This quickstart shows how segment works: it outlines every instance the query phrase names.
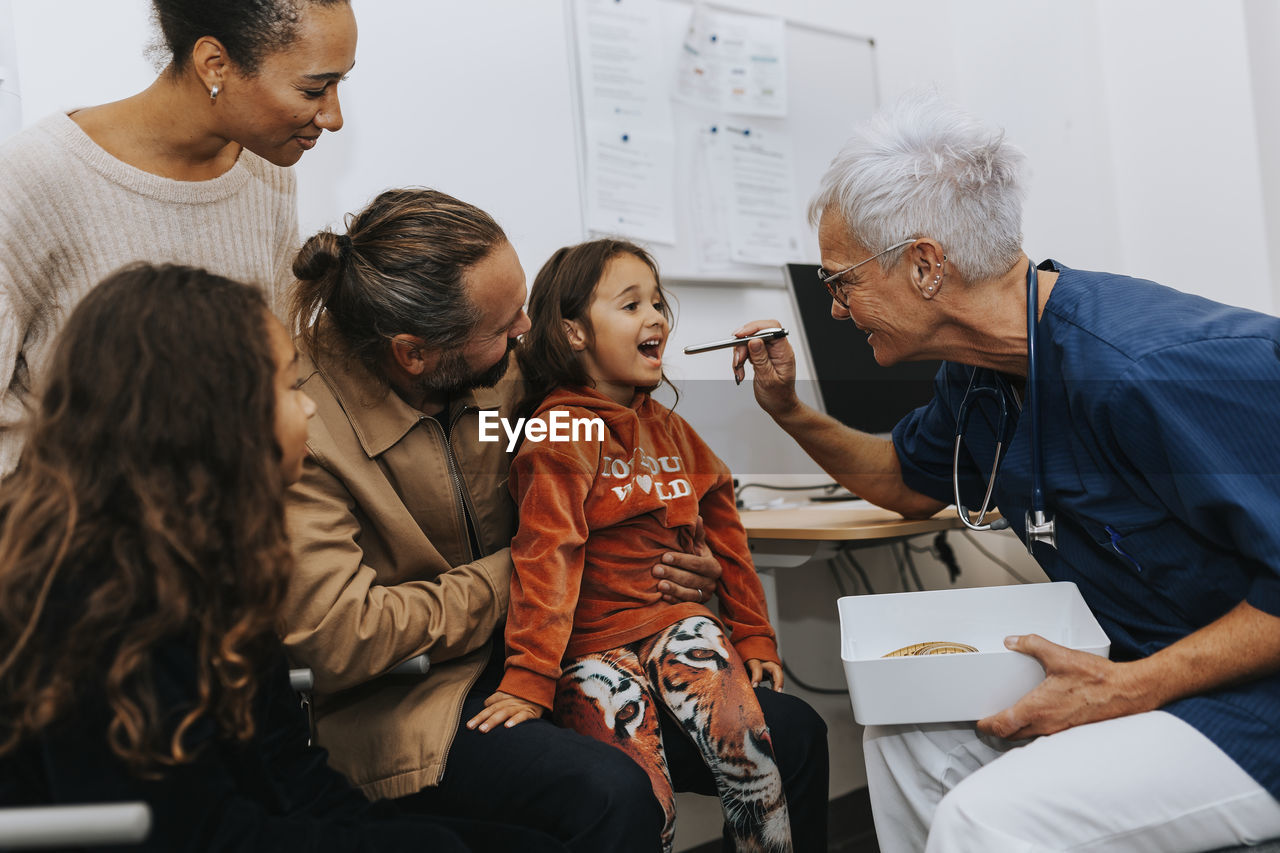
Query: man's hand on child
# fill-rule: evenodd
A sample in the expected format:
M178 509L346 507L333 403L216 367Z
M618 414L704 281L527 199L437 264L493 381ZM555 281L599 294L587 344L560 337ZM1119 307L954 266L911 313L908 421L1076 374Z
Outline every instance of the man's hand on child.
M692 546L689 554L670 552L663 555L663 562L652 568L652 574L659 579L658 589L663 595L663 600L668 603L678 603L690 601L705 603L714 595L716 585L723 571L721 564L714 556L707 544L703 522L700 516L696 522Z
M757 659L749 659L745 661L751 683L753 688L760 686L762 680L766 678L771 682L771 690L780 691L783 686L783 673L780 665L774 662Z
M498 690L485 700L485 709L466 723L468 729L478 729L482 732L487 732L494 727L501 724L508 728L524 721L541 717L545 709L541 706Z

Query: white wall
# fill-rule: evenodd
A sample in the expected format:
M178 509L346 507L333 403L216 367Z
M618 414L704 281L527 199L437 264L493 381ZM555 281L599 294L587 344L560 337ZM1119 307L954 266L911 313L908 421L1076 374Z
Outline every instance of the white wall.
M582 239L574 129L569 100L570 84L563 3L544 0L485 0L484 4L444 0L357 0L355 7L361 28L356 67L341 90L346 127L336 135L327 134L299 165L300 219L304 235L326 225L340 224L341 213L361 208L377 190L398 185L423 185L441 189L487 210L504 226L531 276L556 248Z
M884 100L917 86L936 86L953 100L1003 126L1029 157L1032 179L1025 220L1026 246L1033 256L1141 275L1230 302L1270 311L1276 299L1280 237L1280 208L1278 123L1272 114L1280 73L1270 47L1280 31L1274 0L922 0L909 4L875 0L736 0L735 7L875 37ZM570 106L565 6L560 0L487 0L463 4L441 0L356 0L362 27L358 68L343 88L347 129L326 139L299 164L303 232L332 224L384 186L409 183L437 185L492 211L507 228L531 272L556 247L581 236ZM0 0L0 20L12 4L25 125L56 109L121 98L145 86L155 73L142 55L150 36L147 0Z
M16 52L16 41L11 0L0 0L0 140L21 128L21 102L19 92L18 67Z
M960 3L951 3L954 71L949 90L965 107L1005 128L1009 138L1027 153L1030 180L1024 220L1025 248L1037 260L1050 256L1081 269L1114 269L1122 254L1113 186L1109 117L1097 108L1104 83L1097 42L1093 0L1064 3L1051 0L996 0L979 16Z
M1122 256L1118 271L1147 276L1218 300L1270 312L1274 309L1274 274L1269 259L1248 46L1243 3L1211 0L1183 0L1183 14L1169 14L1169 4L1158 0L1126 0L1098 4L1107 111L1111 127Z
M1272 0L1245 0L1245 27L1248 40L1248 54L1251 72L1253 114L1256 122L1260 185L1264 205L1267 251L1273 280L1280 279L1280 111L1276 108L1280 101L1280 54L1273 48L1280 37L1280 4ZM1243 252L1261 254L1261 247L1242 245ZM1280 303L1280 287L1273 289L1273 299Z
M1280 5L1270 0L733 0L732 7L875 37L882 100L928 85L999 125L1028 154L1032 177L1024 227L1027 252L1077 266L1140 275L1232 303L1272 312L1280 295L1280 122L1275 117L1280 69L1271 47L1280 35ZM561 0L355 0L361 31L357 68L342 89L346 128L305 156L299 168L303 233L334 223L386 185L435 185L493 212L508 231L530 274L555 247L581 239L564 5ZM0 0L0 64L5 64L4 15L11 4L26 125L55 109L113 100L143 88L155 74L142 55L149 37L147 0ZM780 630L788 658L802 677L827 686L842 685L834 620L835 585L825 563L780 573ZM777 288L683 288L675 345L725 332L747 316L789 316L787 296ZM787 470L797 479L820 476L786 438L749 406L704 431L710 443L769 474ZM810 697L831 724L834 794L863 783L858 737L845 697ZM681 843L703 841L714 833L715 805L682 801ZM953 534L968 584L1003 582L1003 574ZM885 550L863 553L879 589L894 588L897 569ZM724 360L712 356L680 366L681 378L695 382L723 375ZM1025 572L1034 572L1010 536L982 539ZM937 563L921 561L926 581L947 583ZM766 447L743 444L743 429Z
M362 4L355 4L361 27L356 69L340 88L346 126L338 134L329 134L298 164L300 224L304 236L326 226L341 226L343 213L361 208L377 191L393 186L429 184L489 210L505 227L525 263L535 269L555 248L582 238L565 40L564 5L556 0L485 0L484 5L433 0L379 0ZM124 98L148 86L157 73L145 53L153 41L149 0L3 0L14 5L25 127L54 111Z
M881 78L886 99L919 85L935 85L956 101L1006 128L1009 138L1029 154L1032 178L1024 223L1026 246L1033 258L1054 257L1070 265L1138 275L1219 300L1271 312L1280 289L1280 271L1267 247L1280 246L1279 126L1273 116L1280 72L1272 49L1280 28L1274 0L1071 0L935 0L905 5L875 0L853 0L847 14L875 36L881 49ZM1272 197L1270 217L1263 201Z
M23 126L28 126L54 111L118 100L143 89L155 78L155 71L143 55L152 38L148 0L7 0L12 5L23 110Z

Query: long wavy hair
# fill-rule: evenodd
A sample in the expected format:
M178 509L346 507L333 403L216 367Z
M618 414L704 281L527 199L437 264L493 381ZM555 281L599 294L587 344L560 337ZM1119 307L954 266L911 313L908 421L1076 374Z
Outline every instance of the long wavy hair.
M564 327L564 320L573 320L583 324L589 334L594 334L588 315L598 285L610 261L619 256L629 254L641 261L652 271L662 297L662 314L674 328L674 318L661 283L656 262L646 250L631 242L614 238L601 238L557 250L538 272L530 291L528 312L531 323L531 330L523 336L515 354L524 379L524 393L517 410L518 417L529 417L552 390L566 386L592 386L593 382L570 345ZM659 384L665 382L678 395L678 391L664 373ZM640 389L651 392L658 386Z
M87 295L72 313L58 341L17 471L0 484L0 755L64 717L86 696L103 696L111 714L106 735L112 752L143 774L192 759L183 736L202 717L212 718L222 736L246 741L254 732L251 710L260 672L274 641L276 615L292 563L284 526L282 452L275 437L275 370L268 335L268 310L262 294L248 286L193 268L137 266L115 273ZM185 644L195 657L197 694L179 708L160 707L152 675L153 649L167 643Z

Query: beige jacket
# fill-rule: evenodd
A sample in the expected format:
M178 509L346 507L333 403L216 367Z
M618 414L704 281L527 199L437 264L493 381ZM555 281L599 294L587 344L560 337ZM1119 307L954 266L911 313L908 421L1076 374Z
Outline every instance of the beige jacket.
M512 567L508 548L516 520L506 484L508 461L504 442L479 442L478 411L485 409L509 413L515 382L480 390L455 402L439 421L410 407L355 360L326 350L317 364L303 356L304 389L319 407L310 425L309 452L302 479L288 492L287 519L297 565L284 608L285 644L293 660L316 671L317 740L331 753L331 764L372 798L404 796L440 782L465 696L488 660L491 634L506 616ZM378 675L424 650L431 656L431 670L425 678ZM479 548L474 554L467 531L466 516L472 518Z

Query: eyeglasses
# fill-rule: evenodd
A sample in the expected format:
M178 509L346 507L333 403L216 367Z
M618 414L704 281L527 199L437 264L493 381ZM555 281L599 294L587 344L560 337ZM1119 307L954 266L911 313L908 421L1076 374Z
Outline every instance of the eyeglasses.
M817 271L817 277L827 289L833 299L842 307L847 309L849 305L843 296L843 284L838 280L848 273L886 253L910 244L914 242L916 238L911 238L893 245L867 258L860 262L840 271L828 274L820 267Z

